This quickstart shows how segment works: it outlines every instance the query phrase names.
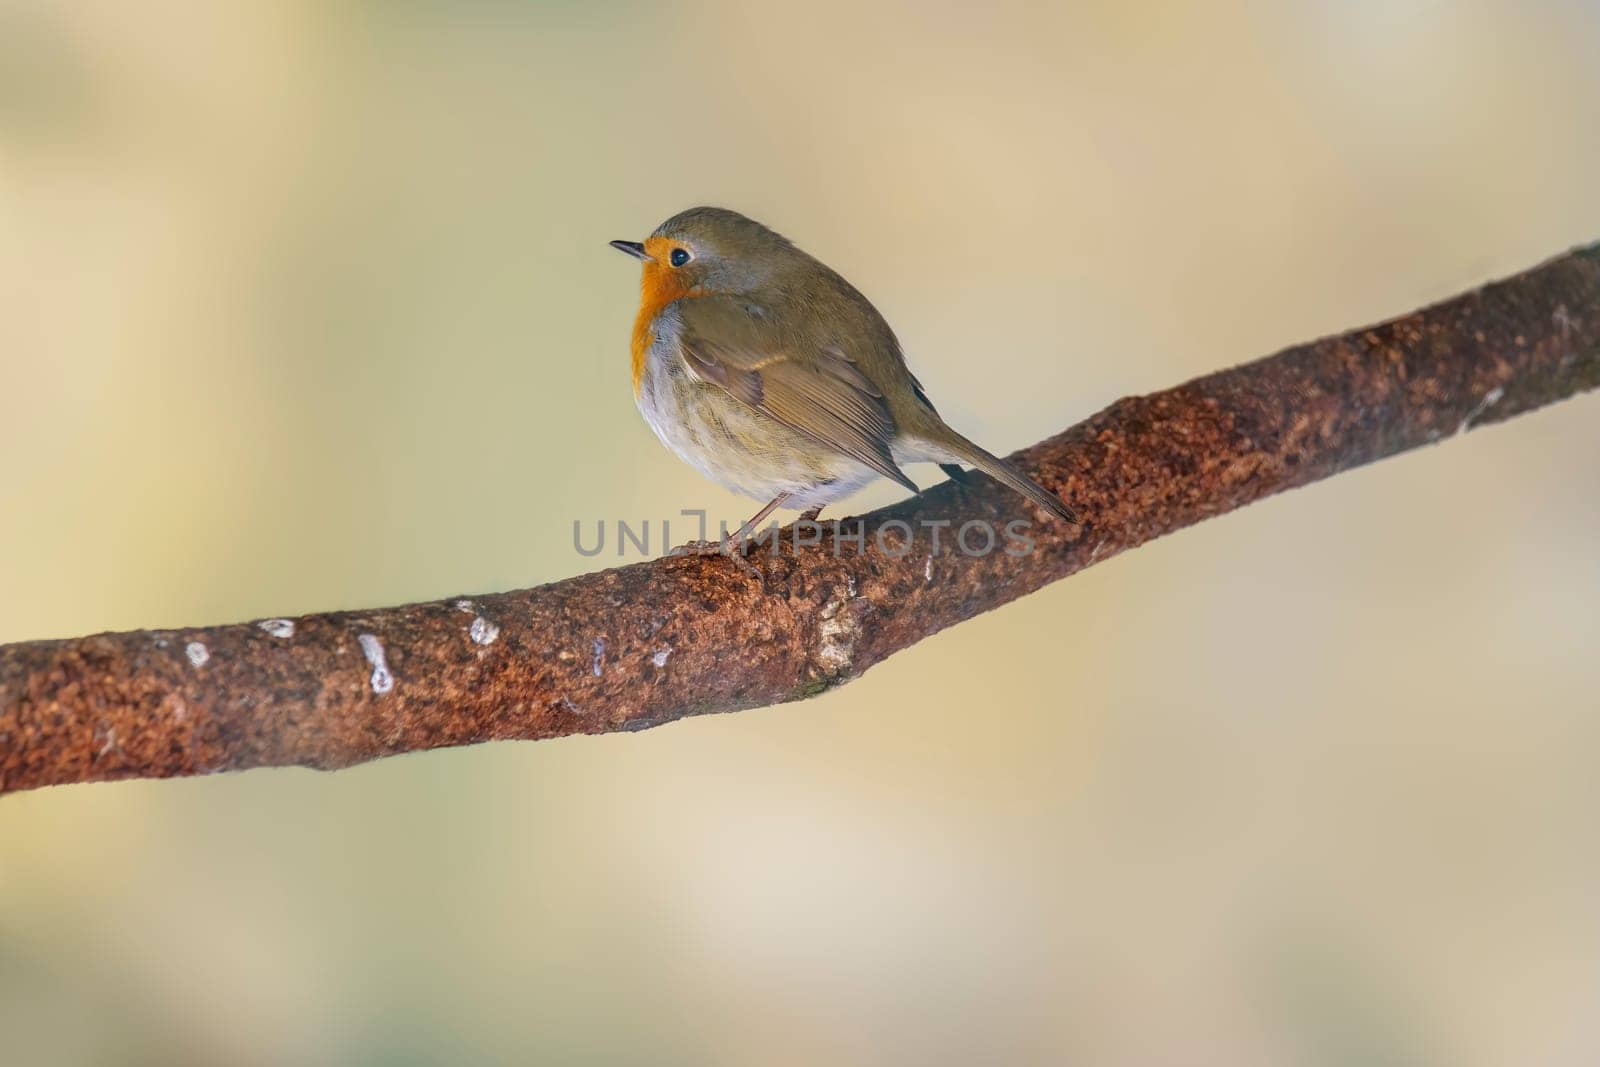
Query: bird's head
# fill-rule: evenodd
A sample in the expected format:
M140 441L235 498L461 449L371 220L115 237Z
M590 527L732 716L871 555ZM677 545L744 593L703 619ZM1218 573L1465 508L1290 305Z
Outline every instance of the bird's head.
M610 242L611 246L643 261L643 287L647 302L663 304L684 295L718 293L744 293L754 291L801 254L788 240L759 223L733 211L714 207L693 207L666 220L643 242L620 240Z

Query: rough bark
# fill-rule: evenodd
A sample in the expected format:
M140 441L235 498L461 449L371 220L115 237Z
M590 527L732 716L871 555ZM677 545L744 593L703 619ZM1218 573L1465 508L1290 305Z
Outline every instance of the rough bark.
M865 552L850 541L753 555L761 580L716 557L667 558L585 575L533 589L394 607L216 627L114 634L0 646L0 791L110 779L188 775L269 765L337 768L395 753L499 739L530 739L646 728L691 715L741 709L815 696L931 634L1168 532L1359 465L1516 415L1600 385L1600 246L1594 244L1503 281L1392 321L1304 345L1152 395L1127 399L1012 458L1042 484L1061 493L1086 520L1082 526L1059 525L984 478L948 484L862 518ZM1000 533L993 552L964 552L953 543L961 525L975 520ZM1030 520L1031 552L1010 555L1003 527L1015 518ZM966 547L982 548L982 528L970 527Z

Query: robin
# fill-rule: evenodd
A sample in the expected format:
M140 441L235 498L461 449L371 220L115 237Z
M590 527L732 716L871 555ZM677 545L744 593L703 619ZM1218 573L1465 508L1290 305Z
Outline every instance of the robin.
M1062 520L1079 521L1064 501L946 425L904 360L899 343L881 313L843 277L766 226L731 210L697 206L671 217L643 242L616 240L610 245L642 261L641 305L632 332L632 378L637 407L661 441L688 464L727 489L768 503L738 531L710 549L741 557L750 532L778 507L799 509L813 522L822 508L882 476L916 492L901 463L934 461L953 478L964 479L963 463L977 468Z

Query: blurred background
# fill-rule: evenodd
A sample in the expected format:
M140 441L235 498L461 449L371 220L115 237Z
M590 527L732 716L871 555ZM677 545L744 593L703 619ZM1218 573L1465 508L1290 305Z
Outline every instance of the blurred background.
M538 584L595 567L572 550L572 521L672 516L691 506L737 522L751 506L708 485L661 448L633 409L626 361L638 266L607 247L696 202L737 207L789 234L859 284L887 315L947 417L999 452L1033 442L1116 399L1424 305L1600 236L1600 7L1591 0L1537 3L1181 3L788 5L444 2L0 3L0 642L369 606ZM6 1064L1590 1064L1600 1057L1600 493L1600 397L1591 396L1290 494L1165 539L930 640L819 700L619 736L490 746L392 759L336 774L270 769L203 780L66 787L0 798L0 1036ZM854 501L857 511L895 497L884 485Z

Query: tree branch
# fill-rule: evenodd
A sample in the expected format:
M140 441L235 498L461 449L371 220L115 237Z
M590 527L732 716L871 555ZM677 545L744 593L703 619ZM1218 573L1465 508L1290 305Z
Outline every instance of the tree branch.
M1086 519L1080 528L1054 523L988 480L947 484L863 518L864 552L851 541L753 555L765 581L746 577L725 558L661 558L508 594L208 628L138 632L0 646L0 791L107 779L178 776L270 765L337 768L395 753L498 739L530 739L646 728L690 715L741 709L815 696L929 635L1163 534L1341 471L1527 411L1600 385L1600 248L1597 243L1518 276L1378 326L1304 345L1152 395L1127 399L1013 457L1042 484L1063 494ZM1029 519L1032 550L1020 556L1003 530L1013 518ZM965 551L955 543L961 524L977 521L999 536L985 555L983 527L970 527Z

